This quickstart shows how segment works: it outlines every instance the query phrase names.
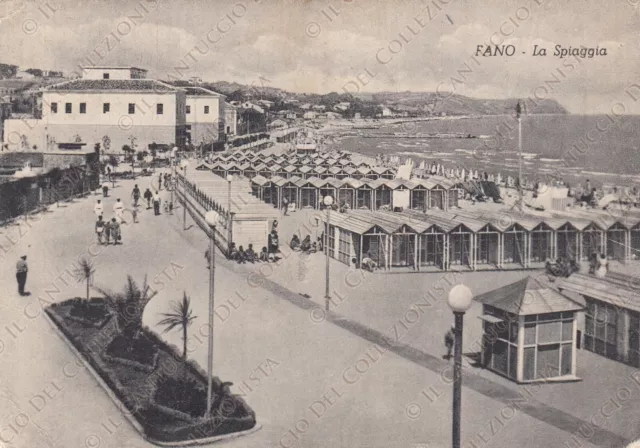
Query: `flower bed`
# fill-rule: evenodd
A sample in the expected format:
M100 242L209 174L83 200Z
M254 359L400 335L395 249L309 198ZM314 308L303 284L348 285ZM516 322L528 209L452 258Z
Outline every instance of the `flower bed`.
M140 339L146 348L155 347L155 368L144 371L127 364L108 362L115 350L120 357L124 354L119 350L127 347L120 342L113 342L121 337L115 330L115 318L99 329L93 326L80 323L69 317L73 300L51 305L45 311L53 323L73 346L78 350L117 398L122 402L130 416L141 426L145 437L152 441L166 443L186 442L240 432L248 431L256 426L255 412L240 397L231 394L226 386L217 377L213 377L214 403L209 419L203 416L206 403L207 380L200 367L194 361L183 361L176 348L163 342L158 336L147 328L143 328ZM190 391L188 401L179 396L180 391ZM161 396L167 391L168 397Z
M77 322L91 325L97 328L101 328L108 322L111 317L111 315L101 299L93 298L88 302L84 299L80 298L76 298L71 301L72 306L68 309L68 318Z
M157 365L158 349L154 342L143 334L130 345L125 337L118 335L107 346L103 357L112 362L118 362L144 371L149 373L154 371Z

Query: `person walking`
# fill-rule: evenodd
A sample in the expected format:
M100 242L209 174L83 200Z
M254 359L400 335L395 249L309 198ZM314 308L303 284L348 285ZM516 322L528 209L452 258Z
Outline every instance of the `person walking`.
M115 216L114 220L115 218L119 224L123 222L123 217L124 205L119 198L118 198L114 204L113 209Z
M103 238L105 227L105 223L103 220L102 216L99 216L95 224L95 230L99 244L102 245Z
M284 216L287 216L288 214L288 205L289 203L286 197L284 197L282 202L283 204L283 212Z
M147 209L150 209L151 207L151 201L153 197L153 195L149 188L148 187L144 193L144 198L147 202Z
M95 213L97 217L101 217L103 214L103 209L104 207L99 198L94 206L94 213Z
M109 187L107 182L104 182L102 186L103 197L108 197L108 193Z
M132 197L134 201L134 207L138 207L138 203L140 196L140 190L137 184L135 184L135 185L132 192Z
M17 261L16 267L16 278L18 285L18 291L21 297L27 295L24 290L26 283L28 270L28 266L26 261L28 256L24 255Z
M445 340L445 345L447 350L447 354L445 355L445 359L451 359L453 347L454 346L455 334L455 326L452 325L450 329L446 332L444 340Z
M105 244L108 245L110 244L111 234L111 223L110 221L106 221L104 225L104 232L105 240Z
M119 222L115 219L117 218L112 218L110 226L111 230L111 234L113 238L114 242L114 245L122 244L121 242L122 238L121 237L120 230L121 228Z
M161 215L160 214L160 207L161 201L159 193L156 191L153 196L153 200L154 212L155 216Z

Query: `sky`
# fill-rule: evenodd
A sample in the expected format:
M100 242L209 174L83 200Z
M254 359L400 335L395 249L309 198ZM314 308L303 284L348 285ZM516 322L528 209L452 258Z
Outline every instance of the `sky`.
M625 113L640 113L640 87L633 96L625 92L633 83L640 83L640 0L412 0L232 0L0 0L0 62L15 64L24 70L29 67L77 72L79 65L131 65L148 69L150 77L161 79L188 79L195 75L206 81L225 81L282 88L289 91L315 93L341 92L424 91L452 92L478 98L555 98L571 112L580 114L611 113L617 103L623 103ZM554 54L555 45L606 49L607 56L557 58ZM476 57L478 45L513 45L514 56ZM547 49L547 56L532 56L534 45Z

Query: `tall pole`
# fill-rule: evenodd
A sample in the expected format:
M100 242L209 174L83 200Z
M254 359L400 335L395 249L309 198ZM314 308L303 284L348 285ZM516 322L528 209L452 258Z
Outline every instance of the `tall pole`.
M183 180L183 231L186 231L187 227L186 228L187 203L187 199L186 184L187 180L186 179L187 168L185 165L184 169Z
M214 292L215 270L215 238L216 226L210 226L211 231L210 240L210 258L209 281L209 329L208 352L208 368L207 407L205 417L209 417L210 415L212 404L212 388L213 366L214 338Z
M176 187L175 176L175 155L171 160L171 181L170 185L171 189L170 210L170 214L174 215L173 214L174 195L174 191Z
M325 240L326 267L325 290L325 309L329 312L329 305L331 297L330 298L329 281L330 269L329 246L330 212L330 208L331 207L327 206L327 210Z
M519 209L521 213L523 209L523 199L522 160L522 125L521 120L522 106L519 100L516 109L518 124L518 164L519 168L518 181L518 197Z
M453 396L452 435L452 448L460 448L461 444L461 393L462 379L461 375L462 361L462 347L463 325L463 320L464 312L454 312L455 320L454 364L453 383Z

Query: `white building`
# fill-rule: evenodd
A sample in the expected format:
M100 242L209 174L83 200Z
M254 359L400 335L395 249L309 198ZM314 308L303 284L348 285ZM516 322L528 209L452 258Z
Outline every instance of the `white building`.
M99 66L92 66L90 67L83 67L82 72L82 79L91 80L110 80L143 79L147 79L147 70L134 67Z
M308 111L304 113L303 118L306 119L315 119L316 117L316 112L312 111Z
M103 136L108 136L111 142L109 152L121 152L123 144L130 145L130 137L136 137L138 150L146 150L151 143L185 145L186 90L156 80L144 79L147 71L133 67L92 67L83 69L83 78L64 82L46 87L43 92L42 120L6 120L4 139L10 150L17 150L15 143L24 134L29 141L49 150L49 142L54 141L58 143L71 142L79 139L90 147L103 140Z
M185 129L187 142L194 145L214 143L224 140L225 126L224 122L225 118L225 96L201 87L185 87L186 93L185 121L186 125Z
M382 110L381 115L384 117L388 117L392 116L392 111L387 107L382 107Z
M225 133L228 135L237 135L237 126L238 116L236 107L229 103L225 102L224 107L224 119Z
M335 110L345 111L349 109L350 107L350 102L341 102L337 104L334 107Z

